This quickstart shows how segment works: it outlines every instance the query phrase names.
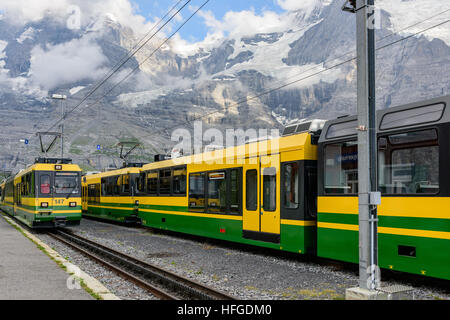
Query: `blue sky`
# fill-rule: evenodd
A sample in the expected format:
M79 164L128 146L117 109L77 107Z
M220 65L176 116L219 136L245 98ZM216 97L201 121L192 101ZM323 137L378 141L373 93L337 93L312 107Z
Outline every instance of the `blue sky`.
M278 13L285 11L276 3L276 0L210 0L208 4L202 9L205 11L211 11L214 15L216 19L221 20L228 11L235 11L252 10L258 15L265 11L272 11ZM165 15L169 8L177 2L176 0L132 0L139 8L137 13L153 21L155 17L161 17ZM204 19L199 16L195 16L181 29L180 34L182 38L192 42L203 40L206 35L208 30L204 23ZM205 0L192 0L189 4L190 6L196 8L202 5ZM193 12L186 7L182 12L182 18L187 19Z

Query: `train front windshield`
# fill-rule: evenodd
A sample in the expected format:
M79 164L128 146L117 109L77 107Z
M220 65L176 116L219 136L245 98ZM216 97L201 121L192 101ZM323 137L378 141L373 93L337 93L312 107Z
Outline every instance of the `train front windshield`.
M60 195L76 195L80 193L80 181L79 183L80 178L78 173L74 172L73 173L69 172L55 172L55 194Z

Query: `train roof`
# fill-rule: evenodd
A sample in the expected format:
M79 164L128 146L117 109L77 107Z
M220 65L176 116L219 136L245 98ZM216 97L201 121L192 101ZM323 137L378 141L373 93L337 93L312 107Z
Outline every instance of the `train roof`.
M136 167L126 167L128 168L123 168L114 170L97 173L87 175L83 176L83 182L90 180L96 179L100 179L106 177L115 176L124 174L135 173L140 173L140 168Z
M400 129L418 128L428 126L432 124L450 123L450 95L440 97L381 110L376 112L377 132L379 133L388 132ZM328 121L324 126L321 135L319 139L319 143L330 141L356 137L357 133L357 115L352 116L348 116Z
M80 172L83 170L76 164L62 164L40 163L36 163L34 164L29 166L15 175L14 178L15 179L27 174L32 171L73 171ZM56 165L61 167L61 169L56 169Z
M223 160L223 163L241 163L241 160L247 158L259 155L268 155L274 153L298 150L303 150L303 159L308 160L316 160L316 154L313 149L311 138L311 132L304 132L248 143L242 145L195 154L172 159L159 161L147 164L142 167L143 171L169 167L174 167L189 164L207 164L219 160ZM234 162L229 161L229 159L234 159Z

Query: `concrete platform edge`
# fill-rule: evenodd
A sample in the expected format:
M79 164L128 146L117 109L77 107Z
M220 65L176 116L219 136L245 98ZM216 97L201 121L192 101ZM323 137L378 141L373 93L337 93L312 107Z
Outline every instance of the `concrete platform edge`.
M0 214L8 223L21 231L24 235L26 237L33 242L45 252L53 261L70 275L74 276L80 283L84 290L91 294L94 298L102 300L121 300L112 293L98 280L92 277L83 271L77 266L69 262L53 249L41 240L23 228L10 218L3 214ZM68 282L71 281L69 277Z
M388 296L386 293L376 290L369 290L357 287L353 288L346 289L345 294L345 300L388 300Z

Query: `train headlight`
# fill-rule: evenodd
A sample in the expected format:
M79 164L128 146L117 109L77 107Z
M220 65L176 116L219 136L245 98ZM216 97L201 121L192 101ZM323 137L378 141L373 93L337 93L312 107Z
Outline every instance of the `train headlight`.
M48 202L42 202L41 205L42 208L48 208Z
M76 207L77 205L77 203L75 202L70 202L69 205L69 207Z

